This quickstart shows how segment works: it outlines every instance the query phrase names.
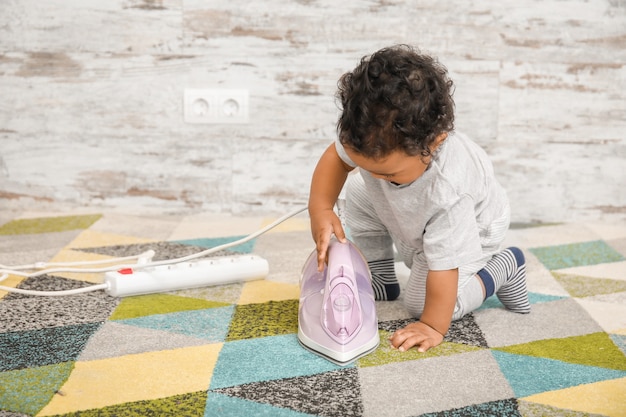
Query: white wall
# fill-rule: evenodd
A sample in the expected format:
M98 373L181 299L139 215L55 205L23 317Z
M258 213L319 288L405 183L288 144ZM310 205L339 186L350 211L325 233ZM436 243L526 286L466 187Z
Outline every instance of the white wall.
M486 148L511 199L514 222L626 218L626 4L623 0L563 1L526 0L452 1L270 0L2 0L0 10L0 209L87 208L182 213L200 212L281 213L306 203L310 176L320 153L334 139L337 110L333 97L337 78L366 54L393 43L411 43L439 57L449 69L456 84L457 126ZM250 121L239 125L193 125L183 122L183 93L185 88L246 88L250 95Z

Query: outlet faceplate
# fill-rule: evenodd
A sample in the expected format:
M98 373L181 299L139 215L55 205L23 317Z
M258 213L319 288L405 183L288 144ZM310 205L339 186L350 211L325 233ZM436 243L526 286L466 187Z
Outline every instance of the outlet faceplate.
M238 124L248 123L248 115L249 107L248 105L249 93L247 89L185 89L184 94L184 119L186 123L203 124L216 124L221 123Z

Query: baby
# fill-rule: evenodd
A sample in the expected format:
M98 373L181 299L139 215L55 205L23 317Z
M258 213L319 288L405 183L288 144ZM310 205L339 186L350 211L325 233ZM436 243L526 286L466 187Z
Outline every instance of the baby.
M313 238L316 243L319 270L323 268L332 234L340 241L346 241L346 235L333 208L344 185L346 194L346 223L353 241L367 259L372 276L372 284L377 300L394 300L400 295L400 287L394 271L394 243L400 257L411 271L405 290L404 301L410 313L419 320L395 332L390 338L391 344L402 352L416 345L423 352L441 343L452 322L479 307L494 292L508 310L518 313L530 313L526 283L524 254L517 248L500 249L510 223L510 210L506 193L495 178L492 165L485 152L467 137L454 130L453 82L448 78L447 69L435 59L409 46L399 45L380 50L362 59L355 69L339 78L337 95L343 109L337 124L338 138L322 155L313 174L308 207ZM348 176L349 172L358 167L358 173Z

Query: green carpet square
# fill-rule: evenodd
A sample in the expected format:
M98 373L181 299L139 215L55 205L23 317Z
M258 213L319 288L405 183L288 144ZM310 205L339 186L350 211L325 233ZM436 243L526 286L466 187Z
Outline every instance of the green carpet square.
M430 349L426 352L419 352L417 348L412 348L404 352L401 352L393 347L389 341L389 336L393 333L382 330L379 331L380 339L380 343L377 349L373 352L359 359L357 363L359 368L375 366L396 362L410 361L442 356L449 356L472 351L480 350L482 348L456 343L448 342L444 342L438 346Z
M224 303L167 294L150 294L123 298L119 305L110 317L110 320L124 320L158 314L165 314L183 311L208 309L227 306L228 304Z
M565 362L589 366L620 370L626 372L626 358L620 350L607 334L602 332L566 338L552 339L541 340L529 343L499 348L495 349L501 351L513 354L530 356L553 359Z
M226 341L230 341L296 333L298 328L297 318L299 300L285 300L283 301L271 301L266 303L239 305L236 307Z
M43 233L60 232L74 230L86 229L102 217L101 213L93 215L69 216L27 219L17 219L0 226L0 235L9 235L32 234Z
M566 290L571 296L579 298L605 294L609 294L626 291L626 281L601 278L594 278L554 272L552 274L555 278Z
M602 240L553 246L530 248L529 251L535 255L549 270L551 270L604 263L616 262L624 260L623 256Z
M95 409L73 412L60 415L59 417L127 417L154 416L200 416L204 414L207 397L207 392L192 392L171 397L152 400L147 400L130 403L126 403Z
M47 404L65 382L69 376L74 366L74 362L70 361L46 366L23 369L0 373L0 410L4 410L33 415L37 413Z

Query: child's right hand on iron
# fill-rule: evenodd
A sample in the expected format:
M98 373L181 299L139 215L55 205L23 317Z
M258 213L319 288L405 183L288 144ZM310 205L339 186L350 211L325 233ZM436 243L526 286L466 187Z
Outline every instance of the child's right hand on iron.
M310 211L311 215L311 224L312 236L316 244L318 264L318 271L323 271L327 258L328 246L333 235L342 243L346 243L346 237L339 218L335 213L332 208L329 209Z

